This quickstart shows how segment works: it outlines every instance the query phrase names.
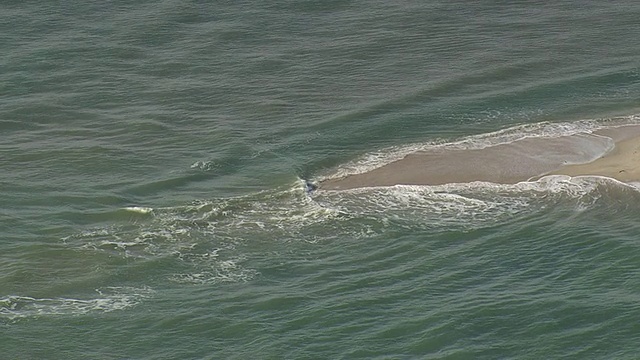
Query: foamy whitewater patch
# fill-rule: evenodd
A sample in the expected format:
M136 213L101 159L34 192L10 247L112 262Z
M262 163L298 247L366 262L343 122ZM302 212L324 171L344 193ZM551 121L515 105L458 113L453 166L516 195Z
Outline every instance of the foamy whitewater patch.
M365 173L401 159L410 154L417 152L439 150L476 150L499 145L512 143L516 141L528 138L554 138L574 135L583 133L590 134L598 130L640 124L640 114L612 118L583 120L571 122L560 122L556 123L544 122L518 125L513 127L493 132L469 136L459 139L438 139L423 143L417 143L391 147L368 153L341 166L330 173L319 176L317 180L321 181L344 177L350 175Z
M193 163L190 166L191 169L196 169L204 171L209 171L218 167L213 161L197 161Z
M596 206L600 200L640 199L640 189L610 178L591 176L572 177L560 175L545 176L537 181L522 182L515 184L500 184L484 182L478 182L432 186L401 185L332 191L323 189L314 194L314 199L321 204L338 208L340 212L356 217L366 217L373 218L382 223L392 222L406 227L449 230L453 228L470 229L496 225L522 215L541 211L548 208L561 205L583 211Z
M148 214L153 212L153 209L148 207L140 207L134 206L136 207L127 207L123 209L132 212L143 214Z
M606 178L588 177L548 176L536 181L508 185L480 182L431 186L393 186L335 191L317 190L308 195L299 181L288 188L261 192L233 198L202 200L179 206L153 209L153 216L125 224L89 230L64 239L66 245L81 251L97 251L138 261L149 259L174 259L176 268L164 278L169 282L194 285L234 283L249 281L260 275L259 269L254 268L253 261L264 256L260 250L278 243L302 242L317 243L375 236L394 228L421 229L440 231L477 229L511 221L516 218L559 206L580 211L587 210L599 205L601 200L640 201L640 192L637 188Z
M141 288L125 287L108 287L106 288L96 289L97 297L89 298L36 298L24 296L8 296L4 298L0 298L0 318L12 320L23 318L50 316L73 316L82 315L95 312L109 312L123 310L134 306L138 304L146 298L150 297L154 292L151 288L145 287Z
M120 226L114 225L107 227L88 230L63 238L63 242L80 250L91 251L99 251L130 258L145 258L161 256L177 248L185 247L189 248L190 244L181 242L179 238L180 234L184 232L184 229L177 229L157 228L146 223L138 222Z
M190 260L194 267L193 271L186 273L175 274L169 277L169 280L179 283L192 284L208 284L247 282L259 274L256 270L243 267L241 263L246 260L246 257L238 257L240 258L212 261L214 258L207 256L210 254L201 254L198 256L193 256L194 258Z
M118 256L136 261L161 258L175 258L178 262L176 273L167 276L168 281L191 284L210 284L248 281L258 275L258 271L247 265L254 256L251 249L261 242L291 242L295 241L316 242L337 236L362 236L367 233L365 224L348 224L350 219L335 208L320 205L306 194L300 183L296 182L287 188L260 192L233 198L201 200L185 205L151 209L153 215L125 223L87 230L62 239L66 245L80 251L102 252L111 256ZM320 231L331 227L332 232Z

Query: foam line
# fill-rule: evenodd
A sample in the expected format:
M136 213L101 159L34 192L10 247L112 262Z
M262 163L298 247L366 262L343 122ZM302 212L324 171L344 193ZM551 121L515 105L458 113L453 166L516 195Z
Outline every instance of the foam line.
M68 298L36 298L25 296L11 295L0 299L0 317L14 320L20 318L48 316L72 316L83 315L92 312L109 312L122 310L136 305L153 294L153 289L146 287L142 288L122 287L108 287L95 290L99 297L86 299Z

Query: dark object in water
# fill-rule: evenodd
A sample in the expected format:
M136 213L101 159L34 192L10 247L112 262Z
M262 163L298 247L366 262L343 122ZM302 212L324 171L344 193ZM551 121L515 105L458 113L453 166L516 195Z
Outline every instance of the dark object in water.
M304 180L305 193L309 194L315 190L317 189L317 185L308 180Z

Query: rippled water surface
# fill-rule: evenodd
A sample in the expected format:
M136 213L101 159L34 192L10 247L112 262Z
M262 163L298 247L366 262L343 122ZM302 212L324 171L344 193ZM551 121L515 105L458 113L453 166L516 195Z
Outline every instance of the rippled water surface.
M10 1L0 5L0 289L0 347L6 359L435 358L468 359L523 358L636 359L640 317L640 184L624 184L608 178L549 176L536 181L505 185L483 182L429 186L406 185L305 192L304 180L318 181L372 170L415 151L439 149L479 149L531 138L555 138L640 123L640 6L635 2L564 1L559 3L464 1L447 2L331 1L226 2L176 1L42 3ZM601 142L571 155L584 160L610 150L610 142Z

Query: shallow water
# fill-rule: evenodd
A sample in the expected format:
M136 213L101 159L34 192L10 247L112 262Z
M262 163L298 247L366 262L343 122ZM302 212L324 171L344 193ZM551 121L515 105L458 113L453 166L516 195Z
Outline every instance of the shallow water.
M634 2L567 2L555 4L503 4L471 1L422 3L352 2L203 3L166 1L119 2L52 4L10 1L1 6L0 142L0 346L8 359L221 358L635 358L640 288L637 214L640 195L637 186L609 179L554 176L517 184L473 183L430 186L393 186L305 193L302 179L322 180L375 169L415 151L480 149L534 137L566 136L638 122L640 90L639 6ZM574 155L581 160L607 150L610 143L604 142Z

